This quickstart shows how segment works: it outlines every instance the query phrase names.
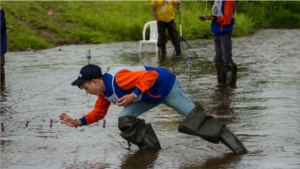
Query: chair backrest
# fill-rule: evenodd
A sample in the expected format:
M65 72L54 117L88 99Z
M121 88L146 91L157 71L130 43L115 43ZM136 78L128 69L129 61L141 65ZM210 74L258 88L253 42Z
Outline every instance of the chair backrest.
M158 36L157 25L157 21L150 21L146 23L145 24L143 30L143 40L147 40L146 37L146 31L148 26L150 26L150 32L149 41L157 41Z

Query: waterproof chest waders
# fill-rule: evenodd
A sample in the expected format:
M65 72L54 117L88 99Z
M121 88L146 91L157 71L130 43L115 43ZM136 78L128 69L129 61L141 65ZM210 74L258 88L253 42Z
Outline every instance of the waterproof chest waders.
M223 60L222 59L222 53L216 53L214 60L216 69L217 71L217 80L219 85L225 85L226 83L226 77L223 72L222 69L222 68L224 64Z
M243 154L247 153L247 150L241 141L222 124L215 119L214 117L206 115L205 110L197 101L195 104L196 106L180 124L178 127L178 131L187 134L191 135L198 136L209 142L217 144L220 141L224 144L235 153L239 154Z
M237 84L236 83L237 75L237 67L235 63L233 62L229 62L231 63L225 63L223 67L224 70L223 71L226 76L226 84L233 85Z
M121 130L121 134L120 134L125 140L138 146L140 150L160 150L161 148L160 144L156 135L151 125L152 124L146 124L144 120L131 116L125 116L119 118L118 128Z
M227 84L230 85L234 85L236 84L237 74L237 65L233 62L228 63L224 63L222 59L222 53L216 53L216 55L214 59L215 65L217 72L217 76L218 84L223 85Z

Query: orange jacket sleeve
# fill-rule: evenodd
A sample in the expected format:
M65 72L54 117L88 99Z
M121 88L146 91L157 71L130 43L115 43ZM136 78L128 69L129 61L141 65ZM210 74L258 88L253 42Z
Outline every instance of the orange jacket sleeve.
M230 24L232 19L232 15L234 14L235 6L235 4L233 0L226 0L224 4L224 17L218 17L217 19L217 23L219 23L221 25L226 25Z
M116 81L119 86L125 90L129 90L132 89L137 88L143 93L152 87L154 84L159 75L158 72L154 71L155 70L143 71L137 71L133 72L129 70L122 70L116 74Z
M87 121L87 125L91 124L98 121L102 119L106 116L108 109L110 105L110 102L106 99L105 98L103 94L100 94L95 104L94 109L90 112L88 114L84 115L84 119L85 117Z

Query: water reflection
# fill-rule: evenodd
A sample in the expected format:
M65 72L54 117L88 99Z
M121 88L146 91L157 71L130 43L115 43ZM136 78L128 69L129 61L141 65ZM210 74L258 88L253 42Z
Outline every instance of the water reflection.
M235 116L234 117L235 111L233 105L232 107L232 102L234 102L234 91L236 87L237 86L222 85L224 86L217 86L213 94L215 107L213 109L216 114L219 121L225 124L231 123L234 120Z
M176 73L175 70L176 69L182 69L184 68L182 67L186 65L182 65L182 61L186 61L184 57L176 59L168 55L164 56L163 56L158 53L149 52L145 52L143 53L139 53L139 55L140 63L136 64L137 65L149 65L154 66L163 67L169 70L174 73ZM128 60L127 58L126 60Z
M261 169L278 168L292 169L300 168L299 160L300 156L299 126L300 122L299 103L299 89L300 57L298 48L299 44L300 30L264 30L252 36L236 38L235 43L234 54L239 65L238 79L236 88L228 86L216 87L217 82L215 68L212 60L214 47L210 40L202 40L191 42L191 46L202 47L197 53L199 58L193 60L191 68L186 59L174 60L169 56L160 59L155 52L145 52L140 55L135 50L138 44L134 42L128 42L94 45L79 45L61 46L57 48L39 51L13 52L8 52L5 82L1 82L1 121L6 125L10 125L1 135L1 144L8 140L14 140L1 149L2 161L0 168L76 168L175 168L197 169L226 168L238 169L243 168L257 168ZM94 107L95 97L80 91L76 88L70 86L68 79L73 79L79 70L86 61L85 57L87 49L91 49L92 63L101 65L105 72L109 67L147 65L164 67L177 75L180 79L184 89L191 99L199 101L207 111L213 115L221 122L227 125L243 142L250 152L246 155L238 156L227 154L230 150L222 144L210 144L196 137L188 136L177 132L177 127L182 118L174 111L163 106L150 110L142 116L153 124L163 148L159 153L144 153L136 150L124 148L122 139L117 128L117 117L121 107L111 106L106 117L107 125L105 129L101 129L101 123L77 129L69 128L62 126L49 127L49 118L53 118L58 124L57 116L63 111L67 111L78 118ZM32 120L28 128L24 128L26 118ZM34 128L33 123L44 126ZM48 146L44 149L37 149L38 146Z
M166 66L166 63L167 57L162 55L158 55L158 66L162 67Z
M131 155L129 151L129 154L124 156L124 160L121 166L121 169L142 169L153 168L154 166L154 162L157 158L159 154L159 151L141 151L139 150L132 154Z
M209 158L202 164L198 166L191 166L183 167L183 169L214 169L227 168L231 168L229 167L232 163L236 163L240 160L241 156L232 153L228 153L218 157Z
M4 101L5 103L7 99L7 93L5 83L5 79L2 79L1 80L1 108L0 113L1 115L6 112L6 109L4 105ZM2 71L1 69L1 73L2 74ZM2 77L2 75L1 75L1 79Z

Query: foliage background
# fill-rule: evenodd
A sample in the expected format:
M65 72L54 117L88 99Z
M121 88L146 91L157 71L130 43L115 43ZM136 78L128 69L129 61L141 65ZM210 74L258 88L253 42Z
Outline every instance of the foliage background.
M96 44L125 41L136 41L142 39L142 31L144 23L150 20L155 20L151 14L151 1L17 1L1 1L1 6L4 10L6 14L7 29L8 35L8 50L12 51L19 50L34 50L50 48L58 45L71 44ZM237 10L236 21L233 36L245 36L253 33L259 29L264 28L300 28L300 1L237 1ZM176 16L175 21L177 24L182 26L183 37L188 40L192 39L211 38L214 37L209 28L210 21L202 22L197 18L203 14L211 14L211 7L214 1L187 1L181 0L180 10L175 12ZM179 19L178 12L180 12L180 24Z

